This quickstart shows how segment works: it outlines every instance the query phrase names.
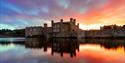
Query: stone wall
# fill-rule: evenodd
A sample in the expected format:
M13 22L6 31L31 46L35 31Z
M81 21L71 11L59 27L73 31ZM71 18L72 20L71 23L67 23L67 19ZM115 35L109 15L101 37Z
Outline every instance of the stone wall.
M28 37L37 36L40 35L38 36L42 35L42 31L43 31L42 27L26 27L25 32L25 36Z

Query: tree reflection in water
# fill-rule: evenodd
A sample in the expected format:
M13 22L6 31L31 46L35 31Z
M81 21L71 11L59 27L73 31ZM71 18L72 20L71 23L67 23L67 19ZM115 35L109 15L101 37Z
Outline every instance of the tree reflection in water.
M84 39L86 40L82 43L87 44L96 44L100 45L100 46L105 48L106 49L117 49L119 47L124 47L125 50L125 39L115 39L111 38L109 39Z

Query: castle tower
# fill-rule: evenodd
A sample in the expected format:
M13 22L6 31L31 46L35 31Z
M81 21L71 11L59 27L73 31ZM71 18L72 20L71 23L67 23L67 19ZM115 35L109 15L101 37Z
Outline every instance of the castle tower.
M76 22L76 19L70 18L70 31L75 31L76 27L76 24L75 26Z
M60 26L60 32L64 31L62 30L63 28L63 19L59 20L61 21Z
M77 23L77 27L79 28L79 23Z
M74 21L73 20L73 18L70 18L70 22Z
M75 26L76 22L76 19L73 19L73 23Z

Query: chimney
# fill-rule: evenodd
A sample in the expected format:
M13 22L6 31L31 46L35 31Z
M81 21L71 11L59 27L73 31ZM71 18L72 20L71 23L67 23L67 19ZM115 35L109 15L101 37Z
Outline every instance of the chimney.
M51 26L53 26L54 20L51 20Z
M47 28L47 23L44 23L44 28Z

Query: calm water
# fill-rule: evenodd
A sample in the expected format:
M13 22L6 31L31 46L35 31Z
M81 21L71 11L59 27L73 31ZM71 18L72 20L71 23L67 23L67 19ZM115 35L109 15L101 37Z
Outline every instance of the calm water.
M74 39L59 39L47 40L39 38L29 38L25 39L19 38L0 38L0 63L125 63L125 40L123 39L86 39L82 42L84 43L78 42Z

